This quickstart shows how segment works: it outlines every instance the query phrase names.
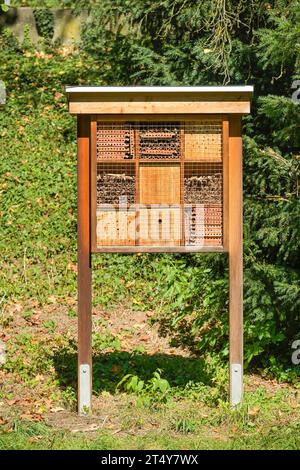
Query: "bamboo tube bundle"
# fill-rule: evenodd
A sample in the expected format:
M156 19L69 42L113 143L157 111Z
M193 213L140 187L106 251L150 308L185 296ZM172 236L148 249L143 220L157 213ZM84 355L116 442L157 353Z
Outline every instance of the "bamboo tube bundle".
M97 175L97 204L117 204L126 202L128 204L135 204L135 176L124 173L117 174L115 173L107 173L103 172Z

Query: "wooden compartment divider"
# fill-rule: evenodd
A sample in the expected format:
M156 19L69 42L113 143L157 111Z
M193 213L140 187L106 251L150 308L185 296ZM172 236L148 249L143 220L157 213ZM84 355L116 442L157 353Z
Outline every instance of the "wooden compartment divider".
M140 200L139 187L140 189L139 167L140 158L139 151L139 130L135 128L135 160L136 164L135 164L136 186L136 198L135 205L136 203L135 225L136 230L135 237L135 245L139 245L140 233L140 213L139 208Z

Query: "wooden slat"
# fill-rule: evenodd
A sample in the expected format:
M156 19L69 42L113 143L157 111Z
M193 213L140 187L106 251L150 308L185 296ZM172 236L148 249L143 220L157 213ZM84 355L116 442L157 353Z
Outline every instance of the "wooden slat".
M102 165L109 164L107 165L111 166L111 164L118 165L118 164L125 165L135 164L135 160L133 159L98 159L97 162Z
M97 92L93 91L88 93L83 92L69 93L69 102L92 102L115 103L143 103L147 102L151 103L162 102L172 102L187 103L192 102L196 103L205 102L241 102L251 100L252 96L252 92L246 91L229 91L217 92L213 91L197 92L161 92L157 93L152 91L148 92L147 91L130 93L131 92L105 93Z
M103 246L97 248L97 252L102 253L148 253L146 252L153 253L207 253L212 252L221 253L225 252L222 246L205 246L201 247L189 246L151 246Z
M245 114L250 113L250 101L215 101L187 102L175 101L171 102L167 101L145 102L107 102L89 101L76 102L70 101L69 106L69 112L72 114L120 114L120 115L149 113L158 114L197 114L201 113L228 114L237 114L235 113Z
M69 112L75 114L104 114L108 115L113 114L158 114L178 113L197 114L202 113L207 114L250 113L250 102L252 94L248 92L228 92L180 93L157 93L153 92L149 93L98 93L92 92L90 93L74 93L69 95Z
M106 115L97 115L98 121L105 122L114 122L118 121L123 122L140 121L144 122L148 121L153 122L159 121L168 122L178 122L183 121L187 122L191 121L200 120L210 121L221 120L224 118L224 115L216 114L199 114L199 113L191 115L185 114L161 114L157 115L151 114L146 114L130 114L122 115L118 114Z

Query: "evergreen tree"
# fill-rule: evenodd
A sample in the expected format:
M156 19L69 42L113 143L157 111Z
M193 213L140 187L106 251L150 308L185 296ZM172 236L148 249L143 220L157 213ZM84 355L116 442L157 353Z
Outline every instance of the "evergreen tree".
M299 58L300 44L300 4L298 0L253 1L225 0L195 2L191 0L138 0L133 3L128 0L105 0L94 4L90 22L84 31L82 46L97 62L105 64L104 77L108 85L200 85L254 83L255 91L252 115L244 118L244 187L245 281L244 285L245 305L245 348L247 364L256 360L272 366L279 355L289 361L291 344L300 334L299 231L300 225L299 182L300 105L291 100L293 81L300 78ZM223 257L192 255L173 257L171 272L167 261L159 271L166 289L159 295L165 295L166 305L162 322L180 342L186 343L200 351L213 350L228 354L228 331L226 298L227 292L224 271L227 264Z

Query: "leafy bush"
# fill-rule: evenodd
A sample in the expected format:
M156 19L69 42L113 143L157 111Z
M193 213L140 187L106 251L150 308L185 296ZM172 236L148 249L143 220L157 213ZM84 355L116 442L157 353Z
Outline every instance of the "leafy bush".
M117 384L117 389L123 389L127 392L136 394L141 399L140 402L145 405L150 406L159 404L166 403L168 397L171 389L169 382L165 379L161 377L162 370L158 369L153 373L152 377L146 382L135 375L128 374Z
M42 37L49 41L53 38L54 32L54 14L51 10L43 9L35 9L34 12L34 16L37 28L38 34Z

